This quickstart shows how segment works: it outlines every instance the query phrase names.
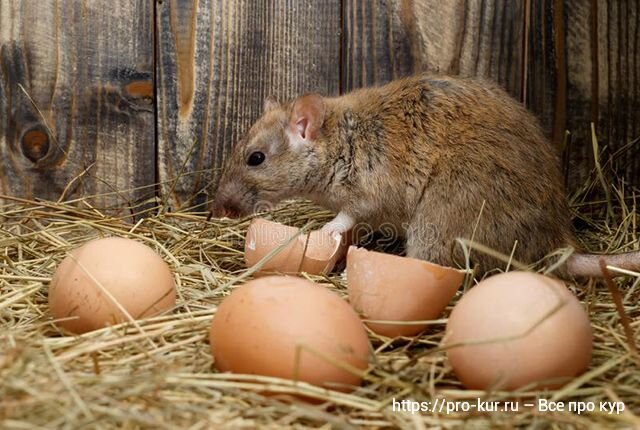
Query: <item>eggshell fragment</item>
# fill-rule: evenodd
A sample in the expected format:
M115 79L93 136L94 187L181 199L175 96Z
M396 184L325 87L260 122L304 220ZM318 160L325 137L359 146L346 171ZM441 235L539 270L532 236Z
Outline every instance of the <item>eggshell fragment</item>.
M245 261L249 267L253 266L272 251L283 245L260 269L257 275L280 274L289 274L293 275L302 272L313 274L329 273L345 251L341 240L336 240L329 235L319 230L313 231L308 234L299 234L295 239L289 240L298 233L300 229L256 217L251 223L248 229L245 241Z
M350 306L336 294L323 287L301 278L284 276L258 278L238 288L219 305L211 325L210 342L217 370L271 376L306 382L327 388L348 391L362 382L359 372L368 368L369 344L366 332L358 316ZM357 370L353 372L340 366L345 365Z
M158 254L150 248L136 241L123 238L112 237L91 241L72 251L60 264L54 274L49 289L49 302L50 310L54 318L61 319L57 324L68 331L79 334L129 320L128 316L122 312L121 307L134 319L155 316L172 308L176 301L175 285L170 269Z
M569 291L561 281L538 274L525 272L510 272L488 278L469 290L456 305L449 318L446 330L445 343L449 361L456 375L468 389L496 389L513 390L536 382L539 388L555 388L583 372L588 366L591 359L593 339L592 330L587 313L575 296ZM474 344L455 346L465 342Z
M448 304L463 281L464 276L463 272L421 260L376 252L351 246L347 256L347 279L349 300L352 305L366 319L390 321L394 324L365 322L376 333L391 337L415 335L423 331L427 324L401 324L403 322L431 320L437 318Z

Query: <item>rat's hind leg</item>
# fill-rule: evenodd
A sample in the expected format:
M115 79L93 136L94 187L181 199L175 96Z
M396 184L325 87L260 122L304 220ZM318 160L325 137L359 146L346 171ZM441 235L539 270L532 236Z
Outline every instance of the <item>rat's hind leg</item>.
M524 263L532 263L543 256L544 252L554 249L553 242L563 240L562 232L544 214L536 215L535 211L544 212L547 208L530 208L526 211L509 208L509 202L487 194L492 200L483 201L473 190L460 188L457 194L439 195L430 190L426 192L407 229L407 255L446 266L466 267L465 249L456 239L461 238L475 242L504 255L505 259L499 259L472 247L468 248L471 268L475 268L479 275L496 268L503 269L508 265L508 257L512 252L515 259Z
M457 242L457 238L471 238L474 234L477 217L476 213L482 205L463 193L448 195L437 194L438 188L426 189L407 228L407 256L451 267L465 267L466 263L463 247ZM475 237L485 238L481 226L475 233ZM472 255L471 267L480 261L474 261L477 255Z
M447 240L446 232L442 225L437 225L437 220L429 221L429 217L427 213L421 213L420 215L416 215L412 221L407 227L407 235L406 252L408 257L420 259L442 265L451 266L453 262L451 256L451 248L453 244L451 240Z

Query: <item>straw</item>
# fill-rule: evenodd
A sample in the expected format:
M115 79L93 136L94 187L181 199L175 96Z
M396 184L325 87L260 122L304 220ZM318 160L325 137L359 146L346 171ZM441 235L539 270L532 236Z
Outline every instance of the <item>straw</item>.
M14 429L27 428L262 428L269 429L344 428L500 428L523 427L550 428L629 428L640 425L640 373L635 345L640 341L640 275L631 272L615 281L613 297L604 283L584 281L572 288L588 310L595 336L593 359L587 372L561 388L545 392L529 386L514 392L482 392L465 390L453 374L441 344L447 317L462 293L456 296L443 315L416 338L389 339L369 332L375 355L365 375L363 386L350 393L265 376L221 374L215 371L207 333L217 307L232 290L253 277L256 268L247 271L243 256L243 242L251 217L238 220L207 218L206 212L169 212L158 198L133 206L125 206L139 192L138 188L66 201L36 201L6 196L0 197L0 428ZM177 306L168 314L105 328L78 336L64 335L49 316L46 289L56 267L72 249L92 239L114 235L135 239L155 249L172 268L179 290ZM594 170L587 181L571 198L575 217L586 226L578 235L583 247L596 252L621 252L640 248L638 233L638 190L619 180L614 173L615 163L608 161ZM460 411L412 414L393 411L393 400L477 402L478 397L485 401L532 401L541 398L596 404L596 410L578 415L567 411L545 413L522 407L516 412L494 412ZM320 226L331 219L332 213L306 202L286 202L264 216L298 227ZM498 253L472 241L459 240L466 253L488 252L504 262L502 268L521 269L527 267L508 255ZM346 298L345 277L339 272L323 276L304 275ZM569 249L550 255L536 269L544 273L552 270L573 251ZM597 409L601 401L625 403L624 414L608 414ZM317 405L265 395L265 391L316 399ZM516 245L526 247L525 240Z

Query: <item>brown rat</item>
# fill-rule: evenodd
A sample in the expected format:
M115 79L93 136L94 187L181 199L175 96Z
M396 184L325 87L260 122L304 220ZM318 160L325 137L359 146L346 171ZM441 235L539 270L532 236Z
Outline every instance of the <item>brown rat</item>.
M495 84L478 80L439 76L417 75L374 88L360 89L339 97L324 97L310 93L282 105L270 98L265 101L263 115L236 146L222 177L214 204L214 213L238 216L253 213L263 204L295 197L307 198L336 212L337 216L323 228L331 232L343 233L358 223L366 223L375 229L387 222L406 238L407 255L446 265L464 261L456 237L471 239L526 263L535 262L556 248L576 246L556 151L544 136L536 118ZM565 273L575 276L599 276L598 255L574 254L568 261ZM630 270L640 270L640 252L605 257L607 263ZM473 252L473 261L482 272L501 265L493 258L480 252Z

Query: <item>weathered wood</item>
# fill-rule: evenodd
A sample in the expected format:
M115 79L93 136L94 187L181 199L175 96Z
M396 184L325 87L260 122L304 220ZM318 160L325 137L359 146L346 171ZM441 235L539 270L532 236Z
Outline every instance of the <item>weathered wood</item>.
M618 158L619 173L624 174L628 181L640 186L640 140L630 147L626 147L634 139L640 136L640 1L636 0L619 1L615 0L592 1L596 18L593 22L595 28L593 40L597 43L597 73L592 77L593 99L594 107L591 112L598 117L597 134L602 145L608 145L610 152L623 151L623 156Z
M576 142L566 135L567 113L567 74L566 51L566 29L564 11L564 0L527 1L527 9L525 13L525 32L527 33L525 74L526 86L524 97L525 105L539 118L548 138L552 141L562 158L562 167L567 188L572 182L577 171L584 170L570 157Z
M132 192L126 190L155 182L154 130L152 68L153 62L153 6L148 0L94 0L83 2L72 0L47 1L35 0L1 0L0 5L0 193L25 197L54 199L80 197L104 193L118 193L92 201L96 206L126 205L154 193L154 188Z
M120 191L95 203L102 206L134 202L154 193L154 188L127 194L127 189L165 180L164 196L177 205L203 202L214 187L228 151L260 113L263 98L271 93L284 100L304 91L319 91L326 94L382 83L418 70L489 77L499 82L539 116L550 137L560 146L568 129L572 135L568 156L571 189L580 184L592 164L589 122L594 121L601 146L608 146L609 152L624 151L617 167L632 183L640 184L640 142L623 149L640 133L639 0L618 1L576 0L335 0L321 1L270 0L266 1L200 0L92 0L84 3L71 0L1 0L0 5L0 193L54 199ZM155 72L159 87L158 118L154 123L153 16L155 4L158 59Z
M416 70L426 70L438 73L488 77L499 83L511 94L518 99L522 99L524 52L524 26L525 0L492 0L476 1L454 0L443 1L437 0L396 0L400 2L402 20L410 37Z
M181 176L163 188L165 197L176 206L202 203L207 199L206 191L215 189L221 167L232 146L260 114L264 98L272 93L282 100L310 90L332 95L338 92L340 79L340 1L284 0L255 1L251 0L166 0L157 4L158 54L157 72L159 97L158 117L159 174L162 181Z
M342 41L342 75L341 92L347 92L355 88L381 84L411 74L413 70L413 62L410 44L406 29L402 24L400 17L400 2L396 0L345 0L343 4L342 21L343 36Z
M561 112L566 111L566 73L564 69L564 53L563 44L556 46L556 42L564 41L564 37L559 38L554 36L559 30L564 34L564 21L562 15L556 16L553 4L554 0L528 1L529 8L525 25L528 35L527 39L526 86L524 97L527 107L537 114L548 136L559 146L563 140L565 114ZM557 111L558 117L563 118L559 128L554 130ZM557 52L559 47L562 52Z
M618 171L631 183L640 184L640 142L628 145L635 138L640 136L640 88L640 41L639 4L638 0L622 1L570 0L572 1L546 0L532 3L529 44L527 105L542 118L543 123L558 146L562 144L566 129L570 132L571 147L565 153L569 188L574 189L582 184L593 165L590 122L594 122L601 148L607 146L609 155L619 150L623 153L618 159Z

